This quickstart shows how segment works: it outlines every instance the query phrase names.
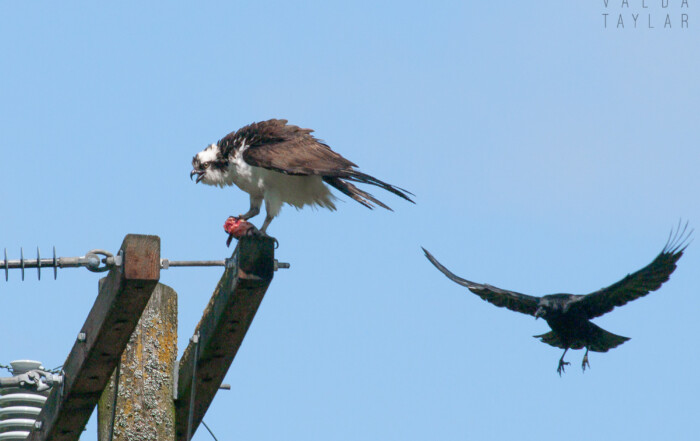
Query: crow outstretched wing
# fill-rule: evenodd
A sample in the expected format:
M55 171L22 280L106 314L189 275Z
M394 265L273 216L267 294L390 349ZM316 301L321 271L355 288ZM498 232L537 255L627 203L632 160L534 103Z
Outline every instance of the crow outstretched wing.
M483 299L499 307L504 307L513 311L534 316L537 309L540 298L511 291L505 290L485 284L476 283L459 277L452 273L439 262L428 251L423 248L424 253L431 263L451 280L465 287Z
M605 288L584 296L578 296L566 306L569 311L579 311L586 316L589 320L611 311L617 306L621 306L660 288L663 283L669 280L670 276L676 268L676 263L680 258L688 245L688 240L692 234L692 230L686 234L687 224L681 231L680 224L675 234L672 232L667 243L659 255L648 265L640 270L628 275L621 280Z

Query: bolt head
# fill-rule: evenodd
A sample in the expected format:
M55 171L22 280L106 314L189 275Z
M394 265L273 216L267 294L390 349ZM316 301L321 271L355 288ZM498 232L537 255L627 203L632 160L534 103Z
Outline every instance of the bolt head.
M40 430L42 428L43 424L43 422L41 421L35 421L34 426L35 429Z

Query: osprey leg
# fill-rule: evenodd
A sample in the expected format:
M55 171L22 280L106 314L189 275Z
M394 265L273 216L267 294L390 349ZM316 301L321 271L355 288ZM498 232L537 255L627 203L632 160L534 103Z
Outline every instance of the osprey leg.
M586 347L586 351L584 357L583 356L582 367L582 368L585 373L586 367L587 367L591 368L588 360L588 355L589 349L590 348Z
M244 214L238 216L239 219L247 220L259 214L262 203L262 199L254 198L251 195L250 202L250 206L249 211Z
M263 223L262 227L260 230L263 234L267 234L266 231L267 228L273 219L273 217L268 214L265 219Z
M568 350L568 348L566 348L559 361L558 367L557 370L558 373L561 377L562 372L565 372L564 366L566 365L570 365L570 363L564 361L564 357Z

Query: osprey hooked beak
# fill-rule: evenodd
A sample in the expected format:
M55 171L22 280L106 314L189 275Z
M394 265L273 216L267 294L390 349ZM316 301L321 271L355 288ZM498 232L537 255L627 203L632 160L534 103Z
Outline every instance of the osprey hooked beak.
M190 178L192 179L194 175L197 175L196 183L198 183L203 179L205 172L204 170L199 170L193 169L190 173Z

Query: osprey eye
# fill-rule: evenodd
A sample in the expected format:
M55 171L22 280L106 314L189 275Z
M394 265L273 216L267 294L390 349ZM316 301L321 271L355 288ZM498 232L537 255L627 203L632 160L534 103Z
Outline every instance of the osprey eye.
M202 164L203 168L205 169L209 168L210 164L210 162L206 162Z

